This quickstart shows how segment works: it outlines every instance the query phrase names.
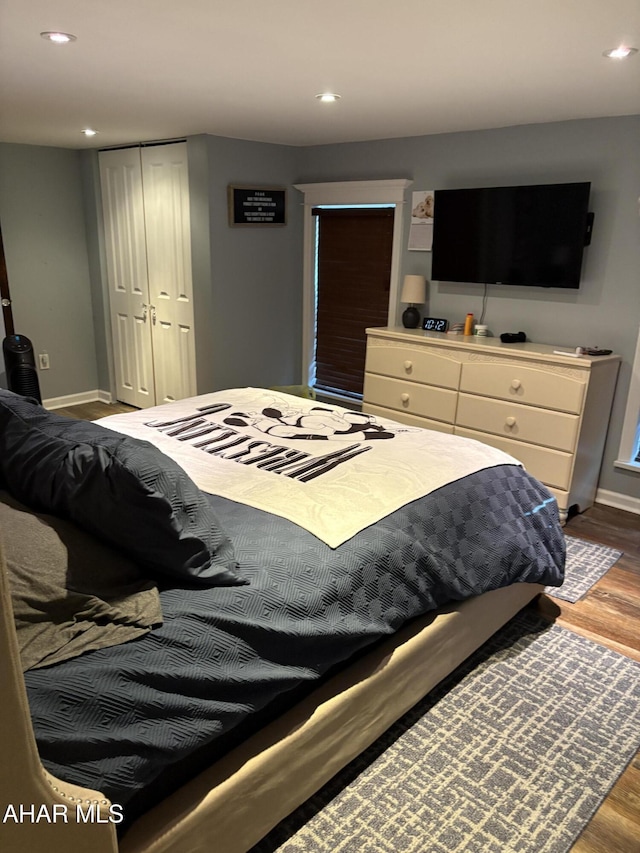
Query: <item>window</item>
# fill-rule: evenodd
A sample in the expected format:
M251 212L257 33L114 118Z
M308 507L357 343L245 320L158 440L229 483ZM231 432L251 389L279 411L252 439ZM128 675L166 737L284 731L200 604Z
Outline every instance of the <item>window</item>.
M315 291L316 311L314 359L312 385L321 392L343 394L362 399L366 345L366 328L386 325L388 316L392 252L394 207L317 207L312 210L316 221L317 242Z
M640 331L638 340L632 373L622 434L618 459L615 463L615 466L640 473Z
M399 323L399 270L402 245L404 192L413 182L401 179L397 180L339 182L295 185L296 189L304 193L304 218L303 323L303 358L302 371L303 381L316 386L316 336L317 308L316 295L318 264L318 215L313 213L314 208L361 207L386 206L392 208L393 212L390 271L386 308L372 323L366 320L366 325L395 325ZM333 390L322 394L347 402L355 396L342 390Z

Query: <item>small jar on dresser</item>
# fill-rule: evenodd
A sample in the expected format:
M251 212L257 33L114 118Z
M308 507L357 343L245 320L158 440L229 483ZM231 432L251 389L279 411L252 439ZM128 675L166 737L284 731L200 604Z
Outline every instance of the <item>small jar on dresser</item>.
M566 347L527 342L507 344L494 337L469 337L395 327L368 329L363 404L363 411L405 423L476 439L501 449L522 462L526 469L549 488L557 499L562 522L574 505L581 513L594 502L620 359L618 354L574 357L556 352Z

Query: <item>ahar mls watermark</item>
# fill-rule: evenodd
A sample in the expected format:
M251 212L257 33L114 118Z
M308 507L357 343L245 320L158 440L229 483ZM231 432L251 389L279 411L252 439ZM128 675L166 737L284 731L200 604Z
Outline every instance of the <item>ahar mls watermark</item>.
M2 819L2 824L12 823L16 824L59 823L67 823L71 822L89 824L120 824L124 819L123 808L120 804L110 803L102 809L97 801L77 802L75 807L64 804L9 804L5 809Z

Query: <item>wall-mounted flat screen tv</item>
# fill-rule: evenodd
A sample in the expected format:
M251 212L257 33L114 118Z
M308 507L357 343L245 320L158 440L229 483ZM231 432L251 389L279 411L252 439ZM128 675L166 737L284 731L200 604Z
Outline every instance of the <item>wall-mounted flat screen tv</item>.
M590 241L593 216L588 210L590 182L522 186L435 190L432 262L431 278L440 281L540 286L544 287L579 288L584 248Z

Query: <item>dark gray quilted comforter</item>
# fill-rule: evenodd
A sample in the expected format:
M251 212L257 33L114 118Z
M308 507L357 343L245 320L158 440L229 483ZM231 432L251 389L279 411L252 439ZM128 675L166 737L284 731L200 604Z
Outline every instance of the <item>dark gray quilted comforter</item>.
M233 540L240 574L250 580L249 586L162 590L163 626L144 637L117 647L96 651L51 667L25 673L38 746L45 766L60 778L99 790L132 814L145 797L144 792L168 777L178 783L185 761L206 752L208 761L228 743L229 732L245 725L279 697L317 680L328 670L413 618L451 600L460 600L515 582L563 583L564 541L554 500L544 488L517 466L505 465L479 472L408 505L333 550L302 529L278 517L222 498L210 497L213 508Z

